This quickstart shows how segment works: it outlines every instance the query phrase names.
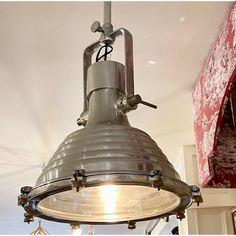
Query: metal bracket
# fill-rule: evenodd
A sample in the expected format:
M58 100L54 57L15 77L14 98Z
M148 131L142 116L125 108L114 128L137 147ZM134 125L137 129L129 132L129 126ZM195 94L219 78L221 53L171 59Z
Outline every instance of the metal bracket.
M128 221L128 229L133 230L136 228L136 222L132 221Z
M176 218L180 220L180 221L185 218L185 211L179 211L181 212L177 212L176 217Z
M18 206L20 206L24 207L28 202L28 196L24 194L22 194L18 196Z
M83 111L80 116L77 120L77 124L80 126L85 126L87 122L88 118L88 111Z
M193 203L194 202L198 203L197 204L198 207L200 205L198 204L203 202L202 194L201 196L200 188L198 186L194 185L192 185L191 187L190 185L192 192Z
M104 21L102 26L101 27L100 22L96 21L92 24L91 29L91 30L93 33L97 32L101 32L101 40L105 38L106 38L106 36L112 32L113 32L113 27L111 23L111 2L109 1L105 1L104 4Z
M29 186L25 186L21 188L21 193L18 197L18 205L24 207L28 202L28 195L32 189L33 188Z
M163 178L162 171L158 170L153 170L152 172L151 170L150 177L151 182L152 180L152 185L153 187L158 189L158 192L163 185Z
M79 192L79 190L85 186L86 182L86 173L84 169L80 169L82 170L76 170L73 174L74 179L72 180L72 184L75 189L76 187L76 191Z
M88 110L87 89L87 71L89 67L92 63L92 57L95 52L104 44L104 41L110 40L110 44L113 44L116 38L123 36L124 40L125 54L125 83L126 85L125 92L127 96L131 96L134 95L134 91L133 60L133 41L131 33L127 30L123 28L117 29L119 30L114 31L107 35L105 40L103 41L99 40L86 48L83 55L84 66L83 68L84 98L84 110L82 114L87 112ZM77 122L82 125L86 124L81 117L81 121L80 122L80 117Z
M34 221L34 219L33 215L30 214L26 212L25 214L24 212L24 222L28 223L29 225L29 223Z

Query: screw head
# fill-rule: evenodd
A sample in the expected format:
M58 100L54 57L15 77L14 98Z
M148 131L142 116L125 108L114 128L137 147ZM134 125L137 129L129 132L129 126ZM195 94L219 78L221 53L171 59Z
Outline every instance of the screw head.
M191 188L193 192L196 192L200 191L199 187L195 185L192 185Z
M128 229L133 230L137 227L136 226L135 222L130 221L129 223L128 221Z
M21 191L22 194L27 194L27 195L31 192L32 188L33 187L27 186L23 186L25 187L22 187L20 191Z
M176 214L176 218L180 220L180 221L185 218L185 216L184 212L179 212Z
M93 33L98 32L102 32L102 28L99 21L95 21L91 26L91 28L90 28Z

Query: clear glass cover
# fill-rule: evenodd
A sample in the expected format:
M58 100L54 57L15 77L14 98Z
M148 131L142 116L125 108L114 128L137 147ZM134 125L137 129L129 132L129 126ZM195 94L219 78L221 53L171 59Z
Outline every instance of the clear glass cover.
M74 221L95 222L115 222L139 219L156 216L170 211L176 208L180 202L179 198L173 193L163 190L158 191L157 189L151 187L128 185L106 185L102 186L84 188L78 192L72 190L59 193L48 197L40 201L37 207L40 212L46 215L54 218Z

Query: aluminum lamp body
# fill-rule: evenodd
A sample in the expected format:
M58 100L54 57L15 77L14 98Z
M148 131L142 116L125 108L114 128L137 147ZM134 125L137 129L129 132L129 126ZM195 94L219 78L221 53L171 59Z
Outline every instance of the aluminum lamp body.
M180 180L179 176L156 143L144 132L130 126L126 114L119 110L120 97L124 96L125 81L124 77L125 68L121 63L110 61L102 61L89 66L87 85L87 96L89 107L88 120L85 127L72 133L64 140L47 165L38 179L36 185L28 194L29 202L24 206L27 212L42 218L55 221L68 223L77 222L82 223L105 224L123 223L150 219L158 217L162 217L181 212L192 203L192 188Z
M103 27L96 22L92 26L92 32L102 32L101 39L85 49L84 54L84 110L78 120L78 124L85 126L66 137L43 170L36 183L35 187L26 186L21 189L21 194L18 198L18 204L25 208L25 222L32 222L34 216L48 220L72 224L111 224L128 223L128 228L135 229L135 222L168 216L174 214L180 219L184 218L184 210L194 202L202 202L201 192L197 186L190 186L180 180L180 176L155 142L148 134L136 128L130 126L127 116L128 112L136 109L140 103L156 109L153 104L143 101L139 95L134 95L133 66L133 46L132 35L124 28L113 31L112 24L104 22ZM92 55L102 46L112 45L119 36L124 37L125 59L125 65L114 61L100 61L92 64ZM111 19L108 13L105 18Z

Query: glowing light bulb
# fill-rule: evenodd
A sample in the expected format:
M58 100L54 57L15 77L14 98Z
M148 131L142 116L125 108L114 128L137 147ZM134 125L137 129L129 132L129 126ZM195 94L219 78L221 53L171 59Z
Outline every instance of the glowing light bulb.
M82 231L82 230L79 225L71 225L72 235L81 235Z
M107 213L115 213L116 211L117 192L117 187L114 185L105 185L100 187L100 193L102 200L104 203L104 212Z

